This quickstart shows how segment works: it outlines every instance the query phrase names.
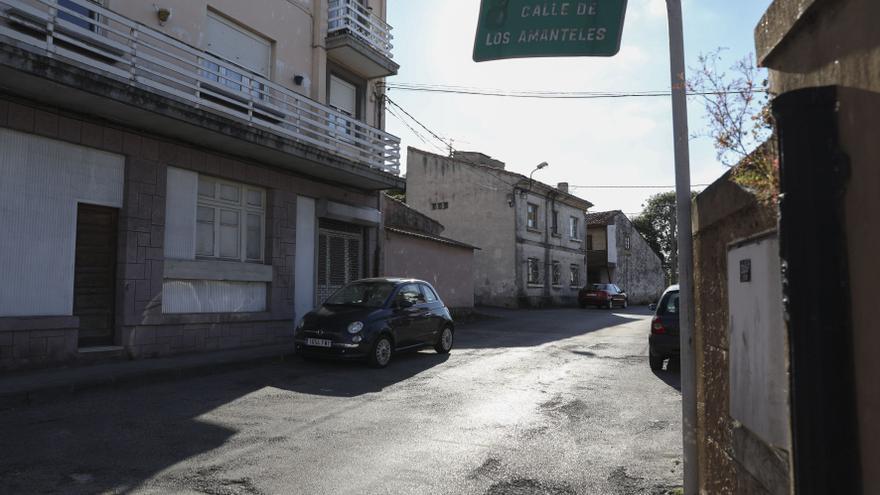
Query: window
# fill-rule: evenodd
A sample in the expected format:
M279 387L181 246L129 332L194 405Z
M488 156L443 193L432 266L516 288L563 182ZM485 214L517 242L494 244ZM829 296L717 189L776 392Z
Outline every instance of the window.
M253 78L254 74L269 78L271 70L272 41L249 31L213 12L208 12L206 19L206 28L205 33L206 51L231 63L220 63L207 59L201 59L200 64L203 69L200 75L217 84L211 85L212 89L228 97L239 99L238 93L243 93L257 99L265 99L265 86Z
M572 240L579 240L579 229L578 218L574 217L570 217L569 228L569 235Z
M431 206L432 210L443 210L448 209L450 203L446 202L439 202L437 203L432 203Z
M552 285L557 286L561 285L561 263L557 261L552 261Z
M551 215L551 219L552 223L551 226L551 230L553 235L559 235L558 226L558 211L553 210Z
M439 299L435 292L429 287L425 285L422 285L421 288L425 298L425 301L429 303L435 302Z
M92 31L96 30L95 20L97 19L97 13L84 6L75 3L70 0L58 0L58 5L59 9L58 14L59 19L63 20L69 23L87 30Z
M241 184L200 175L198 186L196 237L196 253L197 257L252 262L263 262L265 210L265 191Z
M679 294L678 290L673 292L668 292L664 300L660 304L658 310L658 314L662 315L665 314L678 314L680 302L679 301Z
M527 228L532 229L538 229L538 207L536 204L528 203L527 206Z
M631 238L630 234L625 234L624 239L624 246L625 250L629 251L631 248Z
M580 269L579 265L574 265L570 265L570 287L580 287Z
M404 286L400 289L396 298L396 302L402 302L404 301L412 303L414 305L424 302L424 297L421 292L418 284L409 284Z
M539 260L536 258L528 258L527 265L527 280L528 284L534 285L538 285L541 283L540 281Z
M589 251L592 251L593 249L593 236L591 235L587 235L586 238L587 247L585 248Z

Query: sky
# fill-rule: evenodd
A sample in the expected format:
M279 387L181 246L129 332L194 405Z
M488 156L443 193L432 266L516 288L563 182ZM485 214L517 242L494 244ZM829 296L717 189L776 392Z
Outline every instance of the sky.
M480 151L506 163L507 169L527 175L544 160L551 165L535 173L535 179L550 184L567 181L573 186L638 185L674 185L674 166L671 97L575 100L541 100L389 90L388 96L434 132L462 151ZM388 0L388 19L394 31L394 60L401 66L398 74L387 82L449 85L521 91L596 91L635 92L669 90L670 84L666 8L664 0L629 0L620 53L612 58L575 57L518 59L476 63L471 60L480 0ZM772 0L683 0L686 65L695 68L699 55L722 47L726 66L754 52L753 30ZM621 210L632 217L641 211L647 198L666 189L604 189L572 188L573 193L595 204L591 211ZM692 184L710 184L728 169L717 160L710 138L692 137L690 143ZM403 162L408 146L443 154L443 145L410 122L430 142L426 144L396 117L387 114L386 130L402 139ZM698 98L689 98L689 127L691 136L706 132L705 114Z

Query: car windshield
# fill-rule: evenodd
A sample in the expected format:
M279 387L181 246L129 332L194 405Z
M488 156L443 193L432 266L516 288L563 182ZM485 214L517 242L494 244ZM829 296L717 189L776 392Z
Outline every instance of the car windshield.
M336 292L323 303L326 305L337 305L354 306L376 308L382 307L394 288L394 284L387 282L357 282L346 286Z
M589 290L600 291L606 290L606 285L604 284L593 284Z

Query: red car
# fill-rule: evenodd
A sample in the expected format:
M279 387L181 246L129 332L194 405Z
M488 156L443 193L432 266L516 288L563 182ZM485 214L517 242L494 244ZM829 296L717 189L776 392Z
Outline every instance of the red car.
M628 308L628 299L627 294L614 284L593 284L580 290L578 296L578 302L582 308L592 305L601 308L606 308L610 309L616 306L623 308Z

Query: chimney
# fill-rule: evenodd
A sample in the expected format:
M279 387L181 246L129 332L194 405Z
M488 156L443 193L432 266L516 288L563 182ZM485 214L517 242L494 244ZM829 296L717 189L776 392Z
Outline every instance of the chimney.
M567 182L562 182L558 183L557 188L558 190L565 193L569 193L569 183Z

